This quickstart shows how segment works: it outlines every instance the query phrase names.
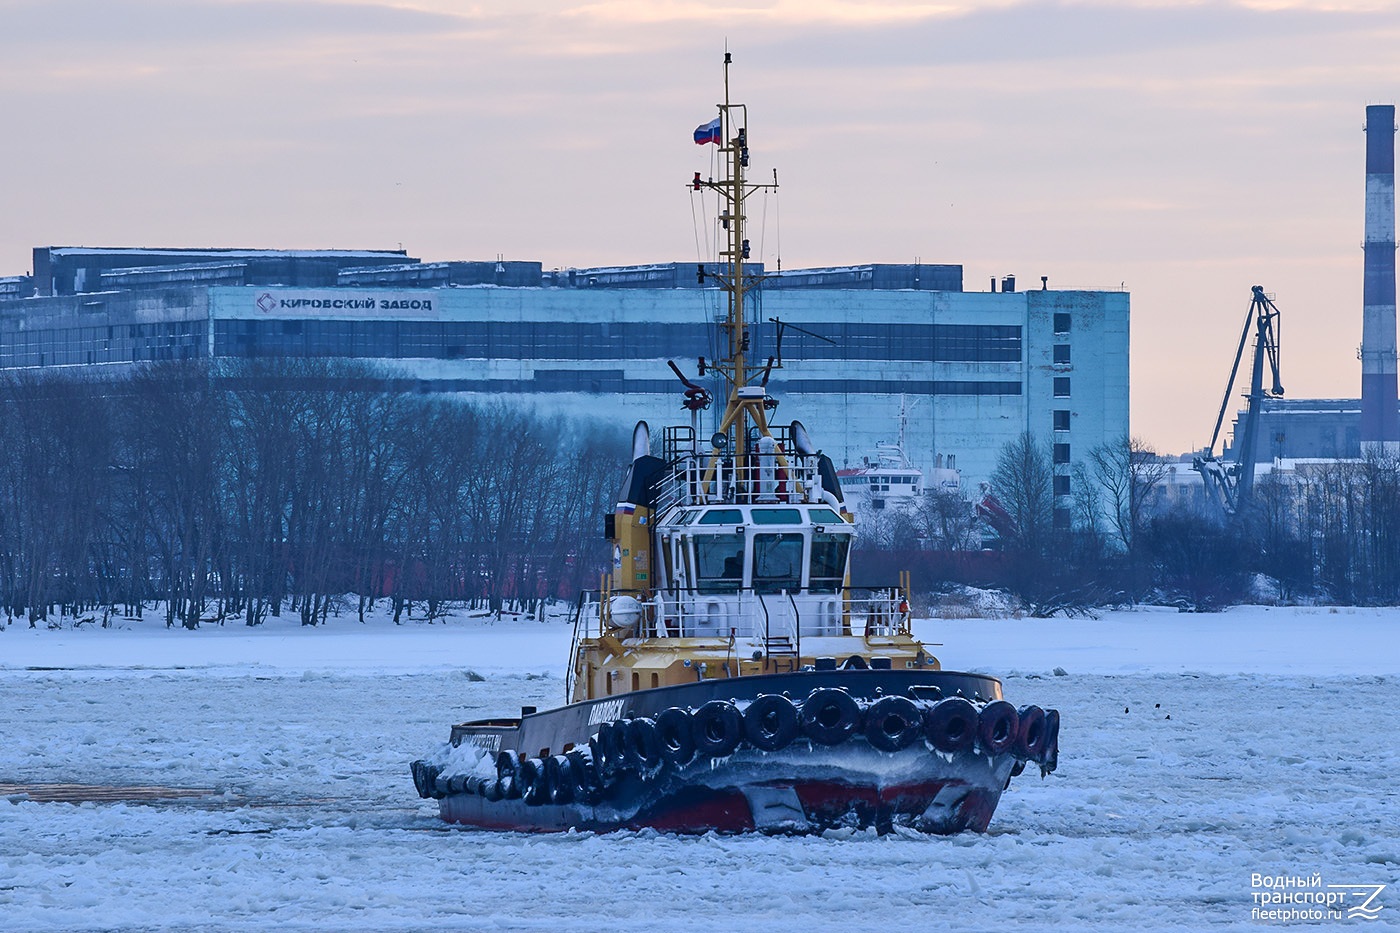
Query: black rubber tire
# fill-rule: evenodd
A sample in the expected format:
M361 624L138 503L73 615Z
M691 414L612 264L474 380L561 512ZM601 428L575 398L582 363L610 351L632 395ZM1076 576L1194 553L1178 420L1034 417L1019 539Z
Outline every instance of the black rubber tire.
M537 806L549 802L550 797L544 760L534 757L530 757L520 764L517 779L520 786L524 803L531 806Z
M607 762L604 746L599 736L595 736L589 739L588 750L591 761L591 772L600 791L610 786L614 778L614 773Z
M594 759L590 749L575 748L564 755L570 762L573 781L574 797L577 802L592 805L598 803L602 797L603 785L598 775Z
M658 714L655 721L664 759L673 767L680 767L690 763L697 753L691 713L686 709L672 706Z
M1046 715L1044 710L1034 705L1022 706L1018 711L1018 724L1017 737L1012 750L1019 760L1037 760L1044 750L1047 736L1046 729Z
M601 744L605 766L610 774L616 775L628 770L626 750L626 730L627 724L625 719L602 724L597 735Z
M506 799L518 799L522 794L522 785L518 778L519 763L514 751L504 750L498 753L496 761L499 786L502 797Z
M1012 749L1016 741L1019 723L1016 708L1006 700L995 700L985 705L979 714L978 737L981 748L984 753L994 755L1000 754Z
M550 803L557 805L568 804L574 802L577 790L576 780L571 762L565 755L554 755L544 759L544 775Z
M939 701L926 709L924 720L924 735L928 742L939 751L950 754L971 749L976 739L978 727L978 711L970 701L961 697L951 697Z
M719 758L726 757L734 752L744 737L744 724L742 715L732 702L721 700L711 700L704 704L692 714L692 732L698 756L702 758Z
M501 779L487 780L482 783L481 795L486 801L494 803L499 801L504 798L505 794Z
M424 760L415 760L411 765L411 772L416 790L421 798L426 799L430 797L429 789L430 785L426 778L426 771L428 766Z
M789 745L800 733L800 715L794 703L782 694L764 694L756 698L743 713L745 737L749 744L762 751L769 752L777 751Z
M643 717L630 720L626 723L625 739L626 759L629 768L644 776L654 775L664 764L661 741L655 722L649 718Z
M1045 746L1040 758L1036 759L1041 766L1044 773L1052 772L1056 769L1058 760L1058 739L1060 727L1060 715L1058 710L1054 709L1045 710L1046 718L1045 727L1046 735Z
M817 688L812 691L802 703L801 718L802 732L815 743L827 746L834 746L842 743L861 728L862 722L861 710L856 700L843 690L835 688Z
M885 752L897 752L909 747L923 735L923 715L919 706L906 696L890 695L877 699L865 711L865 736L872 747Z

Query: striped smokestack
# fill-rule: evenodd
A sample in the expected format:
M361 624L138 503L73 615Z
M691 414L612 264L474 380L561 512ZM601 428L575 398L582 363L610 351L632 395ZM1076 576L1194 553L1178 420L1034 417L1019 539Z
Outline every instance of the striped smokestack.
M1360 435L1363 453L1400 454L1400 414L1397 410L1395 190L1394 175L1395 105L1373 105L1366 108L1366 211L1364 253L1361 420Z

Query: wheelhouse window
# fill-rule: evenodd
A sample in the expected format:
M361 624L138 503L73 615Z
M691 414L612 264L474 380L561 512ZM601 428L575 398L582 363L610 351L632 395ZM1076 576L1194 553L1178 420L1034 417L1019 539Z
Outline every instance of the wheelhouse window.
M739 524L743 521L742 513L737 509L712 509L702 514L698 524L700 525Z
M813 535L809 591L815 593L832 593L839 592L844 581L846 558L850 540L850 535L824 533L818 532Z
M753 587L755 592L761 594L772 594L782 591L797 592L801 585L803 540L801 533L782 534L759 534L754 536L754 556Z
M737 534L725 534L711 535L707 534L694 536L697 570L696 588L703 594L722 593L737 593L742 586L745 537Z

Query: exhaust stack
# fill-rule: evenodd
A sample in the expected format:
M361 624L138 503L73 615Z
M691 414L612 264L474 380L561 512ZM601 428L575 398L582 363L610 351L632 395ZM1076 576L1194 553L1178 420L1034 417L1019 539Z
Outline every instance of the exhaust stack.
M1366 208L1364 258L1363 331L1361 348L1362 376L1360 437L1362 454L1400 455L1400 414L1397 405L1395 189L1394 185L1395 137L1395 105L1374 105L1366 107Z

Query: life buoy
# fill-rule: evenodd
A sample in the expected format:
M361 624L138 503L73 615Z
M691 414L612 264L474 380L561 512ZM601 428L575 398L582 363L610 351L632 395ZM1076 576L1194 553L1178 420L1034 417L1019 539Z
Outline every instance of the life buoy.
M813 690L803 702L801 715L802 731L812 741L822 745L833 746L841 743L861 727L861 710L856 700L843 690L835 688L818 688Z
M872 747L885 752L897 752L910 746L919 738L923 730L923 719L920 707L907 697L895 695L883 696L871 704L865 713L865 735Z
M800 726L800 717L797 709L791 700L780 694L766 694L758 696L743 713L745 736L749 744L762 751L770 752L779 750L790 744L797 736Z
M945 753L953 753L971 748L976 738L979 719L976 707L968 700L962 697L953 697L939 701L927 710L924 717L924 727L925 737L934 748Z
M630 768L644 776L652 775L664 762L661 745L655 722L649 718L642 717L630 720L626 723L624 735L624 744L627 763Z
M1046 737L1045 723L1046 715L1043 709L1034 705L1022 706L1018 711L1018 728L1014 751L1017 759L1037 760L1044 750Z
M655 720L656 728L661 746L661 753L664 760L672 766L679 767L687 764L695 757L696 747L691 714L688 710L677 707L671 707L658 714Z
M1012 747L1016 740L1019 722L1016 707L1004 700L995 700L984 706L979 715L978 736L983 753L995 755L1003 753Z
M722 700L711 700L704 704L692 714L692 731L697 755L706 758L721 758L732 754L744 736L744 726L742 714L732 703Z

